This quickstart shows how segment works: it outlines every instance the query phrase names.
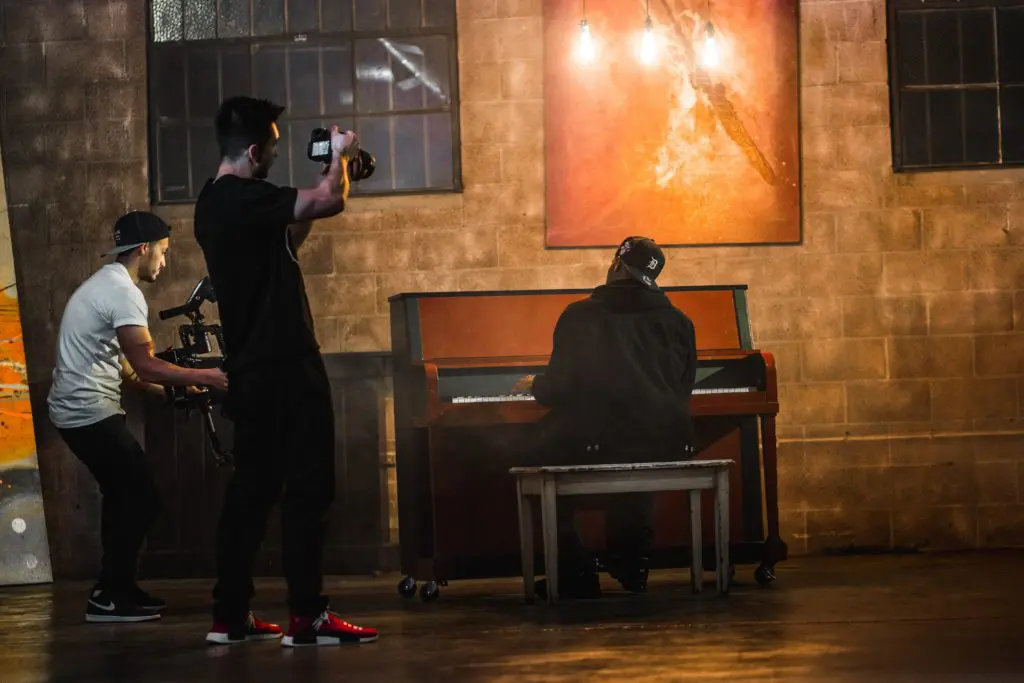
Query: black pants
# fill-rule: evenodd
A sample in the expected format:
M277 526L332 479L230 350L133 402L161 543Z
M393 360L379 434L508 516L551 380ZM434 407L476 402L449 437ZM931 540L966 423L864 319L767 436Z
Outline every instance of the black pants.
M653 547L654 533L653 525L654 495L647 492L609 495L604 506L605 518L605 541L607 554L627 565L649 555ZM584 546L575 519L575 511L586 504L578 496L564 496L559 498L557 515L560 574L568 581L575 575L593 572L595 554Z
M102 495L101 536L103 552L101 569L98 582L104 589L116 595L125 593L135 586L139 551L146 535L161 510L160 498L151 469L142 448L127 428L125 416L118 414L88 426L57 430L76 457L84 463L97 481Z
M591 439L581 437L570 422L554 416L543 428L534 445L538 465L559 466L643 462L659 459L660 446L634 446L599 437ZM655 496L649 493L613 494L602 499L605 516L605 542L607 554L627 563L650 554L653 547L654 533L653 524ZM576 509L593 505L586 497L565 496L559 498L557 516L560 575L569 581L573 575L591 572L594 566L594 553L583 544L575 518ZM603 443L601 450L586 450L586 446L595 443Z
M229 376L228 413L234 421L234 472L225 492L217 534L217 582L214 588L214 619L234 624L246 617L254 592L252 582L253 564L262 543L271 509L280 499L282 516L283 566L289 593L289 608L294 615L317 615L325 609L329 599L322 594L322 557L328 514L334 495L334 414L329 382L320 355Z

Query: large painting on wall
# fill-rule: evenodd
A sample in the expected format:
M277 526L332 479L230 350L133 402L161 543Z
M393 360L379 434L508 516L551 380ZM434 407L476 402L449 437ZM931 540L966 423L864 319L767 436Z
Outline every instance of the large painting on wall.
M738 3L712 3L696 0L545 0L545 105L547 246L554 247L612 246L628 235L644 234L665 245L787 244L801 241L800 210L797 0L754 0ZM646 47L644 35L648 15L650 28Z
M0 168L0 585L44 583L52 581L52 577L28 385L23 337L18 304L9 219L2 168Z

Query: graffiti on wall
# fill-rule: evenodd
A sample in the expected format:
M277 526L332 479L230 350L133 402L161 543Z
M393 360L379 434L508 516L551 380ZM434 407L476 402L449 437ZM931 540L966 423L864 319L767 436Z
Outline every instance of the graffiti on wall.
M0 585L44 583L52 581L49 553L26 368L25 350L19 310L9 218L2 169L0 167Z

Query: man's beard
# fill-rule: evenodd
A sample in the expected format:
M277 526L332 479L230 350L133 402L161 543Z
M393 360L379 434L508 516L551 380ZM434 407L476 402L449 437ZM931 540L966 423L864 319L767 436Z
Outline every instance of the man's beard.
M266 179L269 174L269 169L268 165L264 164L259 164L254 167L253 172L253 177L257 179Z

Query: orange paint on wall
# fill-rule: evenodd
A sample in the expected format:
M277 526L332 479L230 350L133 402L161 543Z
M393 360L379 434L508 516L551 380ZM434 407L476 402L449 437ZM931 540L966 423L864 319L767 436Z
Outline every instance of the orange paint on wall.
M35 451L34 430L28 391L21 323L16 299L0 293L0 468L30 457Z

